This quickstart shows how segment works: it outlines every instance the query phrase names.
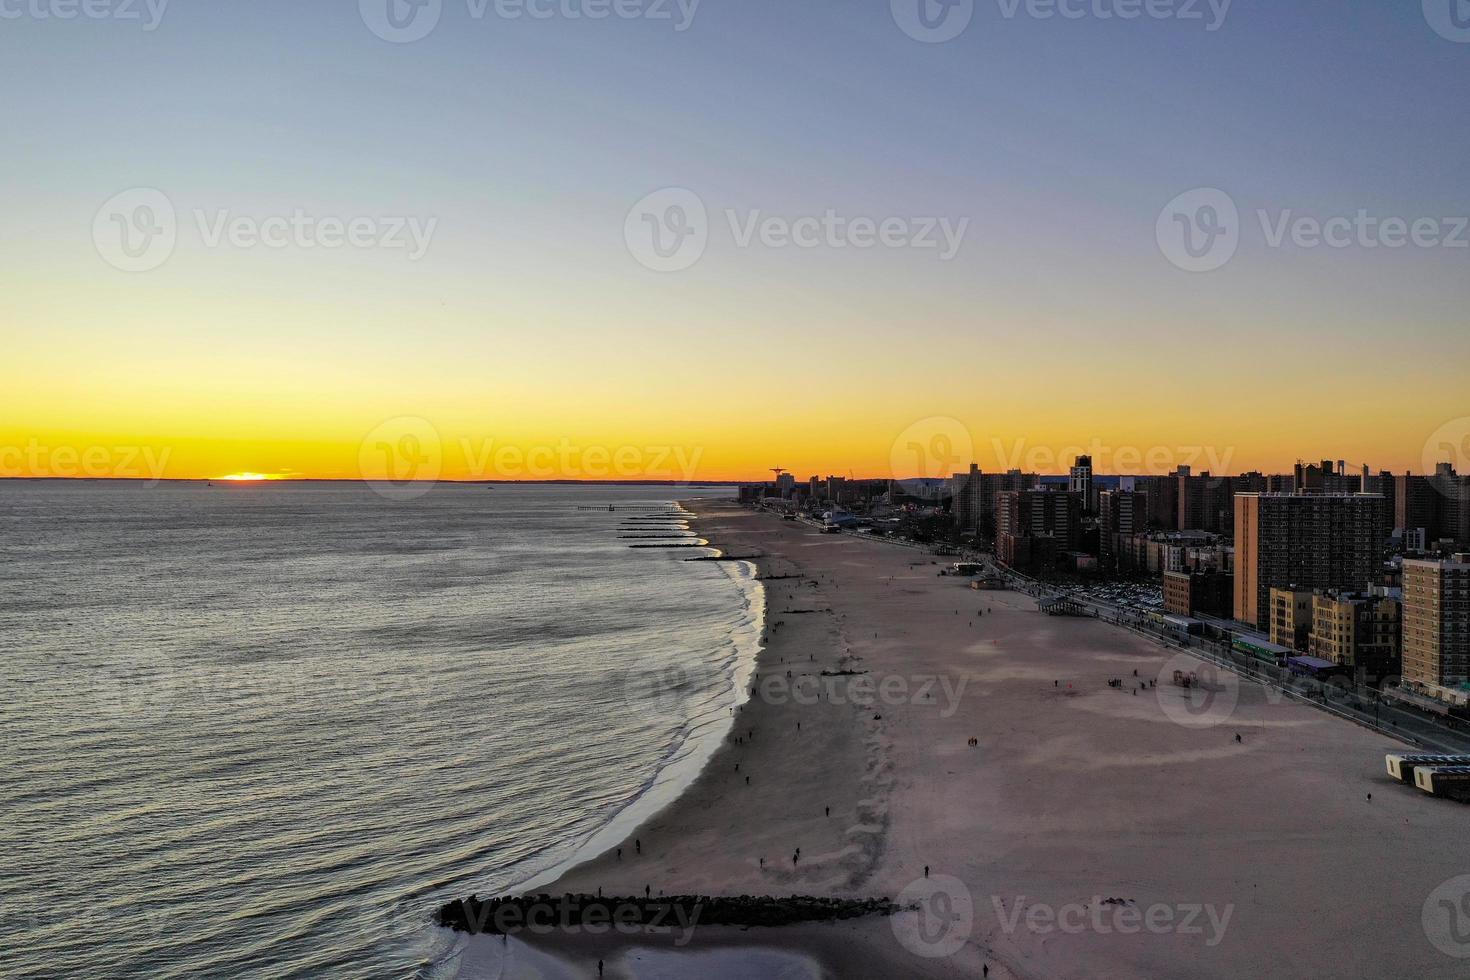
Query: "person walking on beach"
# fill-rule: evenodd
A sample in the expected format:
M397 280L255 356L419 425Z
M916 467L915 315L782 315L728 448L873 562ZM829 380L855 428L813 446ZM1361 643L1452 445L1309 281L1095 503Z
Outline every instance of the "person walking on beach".
M641 854L641 839L635 839L635 847L636 853Z
M929 875L929 866L925 864L924 869L924 878L928 879Z
M620 846L617 850L617 860L621 861L622 853L622 849Z

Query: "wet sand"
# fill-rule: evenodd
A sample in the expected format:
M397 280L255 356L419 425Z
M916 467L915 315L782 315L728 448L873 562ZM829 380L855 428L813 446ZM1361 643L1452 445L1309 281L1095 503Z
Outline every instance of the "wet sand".
M1155 642L1093 620L1047 617L1018 592L975 592L922 552L815 530L720 502L695 502L697 531L732 555L757 555L767 591L766 643L760 656L758 693L740 710L735 730L687 792L611 849L537 892L804 894L913 899L921 908L900 916L766 929L696 928L686 936L554 935L530 940L574 975L594 975L602 958L609 976L662 976L677 949L700 976L979 976L986 965L993 977L1462 977L1470 961L1448 957L1426 936L1425 910L1443 917L1431 893L1448 879L1470 872L1470 807L1436 800L1387 779L1382 759L1401 744L1224 674L1218 692L1189 694L1171 683L1173 669L1203 666ZM498 972L497 939L469 940L461 976ZM509 976L552 974L517 957Z

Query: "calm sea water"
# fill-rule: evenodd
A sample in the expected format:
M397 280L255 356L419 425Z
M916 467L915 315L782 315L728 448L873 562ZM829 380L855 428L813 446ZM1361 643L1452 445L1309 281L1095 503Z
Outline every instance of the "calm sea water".
M454 974L456 939L426 922L438 900L515 886L569 858L575 846L619 816L628 821L659 777L697 764L696 747L727 725L736 668L750 653L760 597L743 563L684 561L700 551L629 548L633 511L577 510L578 505L661 505L702 492L661 488L443 486L415 500L391 500L350 484L158 485L0 481L0 976L441 976Z

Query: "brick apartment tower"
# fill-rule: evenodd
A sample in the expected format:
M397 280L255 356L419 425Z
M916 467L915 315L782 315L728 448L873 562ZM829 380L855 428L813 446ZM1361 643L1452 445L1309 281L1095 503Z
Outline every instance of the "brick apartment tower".
M1271 588L1363 590L1376 581L1382 566L1385 498L1381 495L1359 494L1354 495L1245 493L1234 496L1235 561L1234 618L1267 630L1270 619L1270 592Z
M1453 561L1405 559L1402 622L1403 679L1408 683L1436 687L1459 687L1470 681L1470 555L1461 554Z

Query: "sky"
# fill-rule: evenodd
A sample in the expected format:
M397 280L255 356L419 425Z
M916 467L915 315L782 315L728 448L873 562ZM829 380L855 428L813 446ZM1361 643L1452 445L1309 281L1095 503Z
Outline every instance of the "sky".
M0 252L0 476L749 479L780 466L807 475L905 476L1011 465L1063 473L1073 451L1091 451L1101 472L1286 470L1299 457L1418 472L1443 457L1469 471L1470 129L1470 9L1454 20L1449 1L1207 0L862 0L426 0L216 3L151 0L0 0L0 123L6 160Z

